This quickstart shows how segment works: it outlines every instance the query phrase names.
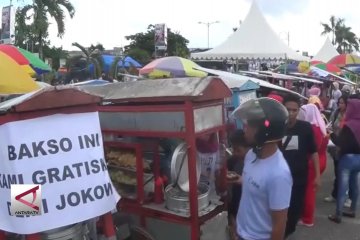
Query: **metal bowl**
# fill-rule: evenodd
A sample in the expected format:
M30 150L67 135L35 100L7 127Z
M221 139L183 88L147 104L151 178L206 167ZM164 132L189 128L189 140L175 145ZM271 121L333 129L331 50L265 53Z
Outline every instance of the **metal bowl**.
M189 161L188 154L187 149L188 151L187 143L183 142L178 145L174 151L171 162L171 178L173 184L177 184L179 188L185 192L189 192L189 182L188 161ZM197 182L199 182L201 173L201 161L197 159L193 159L196 161L196 174Z
M166 208L172 211L177 212L186 213L190 212L190 208L189 193L181 190L180 188L174 187L174 186L170 184L165 189L165 202ZM208 185L203 183L199 183L198 188L198 210L200 211L204 209L209 206L210 202L209 195L210 189Z

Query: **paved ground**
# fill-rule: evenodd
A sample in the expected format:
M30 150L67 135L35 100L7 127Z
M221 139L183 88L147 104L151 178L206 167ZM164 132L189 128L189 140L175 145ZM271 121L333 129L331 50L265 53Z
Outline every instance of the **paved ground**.
M358 219L351 219L343 218L343 222L340 224L336 224L328 220L327 217L330 214L334 213L335 209L335 203L327 203L322 200L329 195L331 191L333 176L333 167L331 157L328 162L328 166L323 176L322 181L322 187L317 195L317 204L316 219L315 226L311 228L304 227L299 225L296 232L289 240L346 240L360 240L360 212L358 212Z

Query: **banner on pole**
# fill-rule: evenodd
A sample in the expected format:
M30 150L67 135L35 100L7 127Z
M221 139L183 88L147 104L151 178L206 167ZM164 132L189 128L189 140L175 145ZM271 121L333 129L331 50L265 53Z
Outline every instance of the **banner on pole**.
M165 24L156 24L155 27L155 48L158 50L166 50L167 48L167 28Z
M2 19L1 30L1 43L4 44L14 44L15 40L15 8L12 6L6 6L2 8L2 16L1 21Z

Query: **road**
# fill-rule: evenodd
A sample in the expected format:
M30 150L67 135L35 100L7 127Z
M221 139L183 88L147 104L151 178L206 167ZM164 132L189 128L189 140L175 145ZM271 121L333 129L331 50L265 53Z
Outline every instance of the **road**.
M341 224L337 224L332 222L327 219L327 216L334 213L335 209L335 203L327 203L322 200L330 194L332 188L333 174L333 166L331 157L329 155L328 159L329 159L327 168L322 178L322 186L317 195L317 206L316 215L315 226L310 228L301 226L298 226L295 234L288 239L291 240L356 240L360 240L360 221L359 217L354 219L343 218L343 222ZM358 216L360 216L360 212L358 211Z

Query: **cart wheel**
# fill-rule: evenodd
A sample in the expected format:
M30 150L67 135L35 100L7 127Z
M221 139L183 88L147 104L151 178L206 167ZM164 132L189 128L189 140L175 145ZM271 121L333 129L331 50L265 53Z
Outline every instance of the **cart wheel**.
M135 227L131 227L131 240L155 240L144 228L137 226L133 226Z

